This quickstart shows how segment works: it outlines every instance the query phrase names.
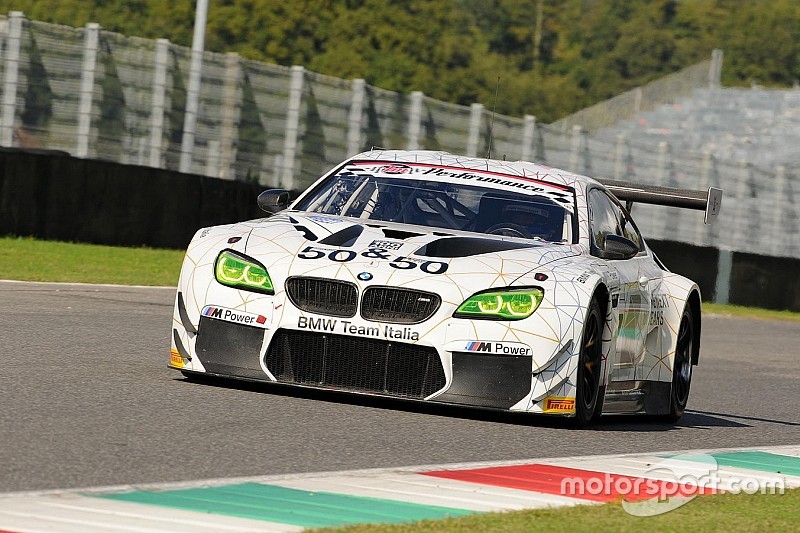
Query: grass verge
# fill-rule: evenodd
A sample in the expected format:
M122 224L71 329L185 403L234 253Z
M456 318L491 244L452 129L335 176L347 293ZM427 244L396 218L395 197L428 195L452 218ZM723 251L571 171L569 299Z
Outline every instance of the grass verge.
M637 517L627 514L619 503L613 503L597 506L584 505L572 507L480 514L439 521L424 521L410 524L392 525L361 525L327 529L317 531L344 533L418 533L494 532L525 533L535 531L560 532L585 532L606 531L639 533L643 531L725 531L750 532L796 530L800 521L800 490L787 491L783 494L726 494L698 497L674 511L652 517Z
M727 316L734 316L746 318L754 318L800 322L800 313L786 310L773 310L747 307L735 305L727 305L705 302L703 304L703 313L710 314L715 314Z
M32 281L102 283L133 285L157 285L176 286L184 251L143 248L118 247L36 240L31 238L0 237L0 279Z

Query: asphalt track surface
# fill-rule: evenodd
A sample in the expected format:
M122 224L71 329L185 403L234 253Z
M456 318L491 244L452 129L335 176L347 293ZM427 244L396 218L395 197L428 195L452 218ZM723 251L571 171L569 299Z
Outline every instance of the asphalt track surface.
M363 398L331 393L301 392L269 385L212 386L186 381L180 373L167 368L173 289L0 282L0 492L128 484L442 463L787 444L800 444L800 349L800 323L704 316L700 366L696 368L688 411L676 426L648 421L640 417L614 417L588 429L575 430L554 419Z

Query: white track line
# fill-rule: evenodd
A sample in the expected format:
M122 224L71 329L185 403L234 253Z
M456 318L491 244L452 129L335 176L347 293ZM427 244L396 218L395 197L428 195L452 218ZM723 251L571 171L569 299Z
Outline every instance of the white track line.
M230 485L248 482L275 485L302 491L331 493L383 499L481 512L553 507L593 503L586 500L555 494L547 494L425 475L426 471L471 469L534 463L669 481L675 479L658 470L667 462L671 463L673 475L676 471L699 477L709 469L707 464L672 456L748 451L762 451L800 458L800 446L774 446L707 449L684 451L530 459L514 461L493 461L264 476L259 476L43 491L30 491L0 494L0 528L29 533L49 531L98 533L104 531L125 531L143 533L169 532L256 531L294 532L304 529L297 526L173 508L93 497L111 493L134 491L161 491ZM785 475L720 465L714 468L721 482L720 490L745 480L769 481L782 476L786 488L800 488L800 475Z
M74 494L63 494L28 498L19 497L0 501L0 528L18 529L27 533L45 531L98 533L112 531L125 531L145 533L201 533L232 532L237 533L275 531L285 532L302 531L302 527L207 513L202 513L142 504L85 497Z

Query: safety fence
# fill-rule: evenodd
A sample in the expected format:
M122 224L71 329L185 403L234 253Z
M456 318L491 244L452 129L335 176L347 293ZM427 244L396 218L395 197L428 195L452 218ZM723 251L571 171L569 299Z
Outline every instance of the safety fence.
M552 123L550 127L563 132L576 125L580 126L590 132L595 132L602 128L615 125L618 121L631 118L640 113L653 110L661 105L674 102L679 98L690 96L696 89L706 87L719 89L723 55L722 50L714 50L711 59L686 68L678 72L665 76L642 87L638 87L605 101L598 103Z
M28 20L19 12L0 18L2 109L0 116L0 146L62 150L81 158L99 159L256 183L266 187L302 189L343 158L370 147L426 149L515 160L532 160L578 173L660 185L702 189L713 185L725 189L722 211L716 226L703 227L701 214L660 207L634 206L634 215L645 234L653 238L775 256L800 257L800 244L796 188L800 179L800 168L780 163L762 164L720 158L712 147L677 148L672 143L637 134L635 130L609 133L610 124L688 97L698 90L718 91L722 54L717 52L711 59L548 126L532 117L494 116L480 104L461 106L436 100L418 92L403 94L368 85L362 80L344 80L311 72L299 66L287 67L252 61L233 54L203 53L198 115L192 131L184 129L191 50L166 41L128 37L101 29L96 23L79 29Z

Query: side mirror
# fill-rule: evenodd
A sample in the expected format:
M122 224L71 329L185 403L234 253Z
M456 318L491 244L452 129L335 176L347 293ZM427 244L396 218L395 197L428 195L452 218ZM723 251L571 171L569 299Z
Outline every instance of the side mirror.
M268 213L275 214L287 208L289 204L289 192L282 189L268 189L259 194L257 201L259 208Z
M630 259L636 256L640 250L638 246L632 241L624 237L613 234L608 234L605 238L605 247L600 252L599 256L604 259L615 260Z

